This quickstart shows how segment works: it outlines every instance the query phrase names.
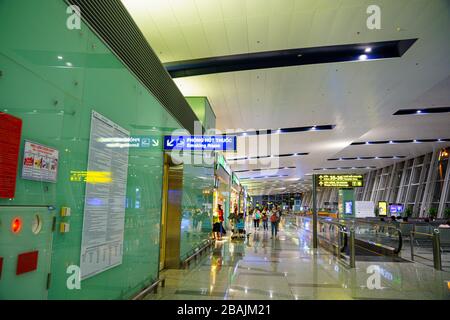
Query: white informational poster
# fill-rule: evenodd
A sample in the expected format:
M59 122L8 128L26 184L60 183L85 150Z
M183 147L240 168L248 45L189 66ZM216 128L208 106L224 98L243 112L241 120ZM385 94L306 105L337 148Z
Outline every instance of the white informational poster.
M122 261L126 195L129 147L112 147L104 142L111 138L126 139L130 138L130 133L113 122L93 110L92 114L85 198L80 264L81 272L81 279L85 279L121 264Z
M375 217L375 207L374 202L370 201L356 201L355 204L355 217L358 218Z
M57 180L59 151L53 148L29 141L25 139L24 149L24 153L22 169L22 179L51 182L55 183Z

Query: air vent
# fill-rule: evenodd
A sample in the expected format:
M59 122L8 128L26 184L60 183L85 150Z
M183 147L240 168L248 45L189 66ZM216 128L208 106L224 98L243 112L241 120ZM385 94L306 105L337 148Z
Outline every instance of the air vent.
M136 24L120 0L66 0L67 4L75 5L80 8L82 18L90 27L141 82L178 121L186 129L192 133L194 132L194 122L199 120L198 119L152 49Z

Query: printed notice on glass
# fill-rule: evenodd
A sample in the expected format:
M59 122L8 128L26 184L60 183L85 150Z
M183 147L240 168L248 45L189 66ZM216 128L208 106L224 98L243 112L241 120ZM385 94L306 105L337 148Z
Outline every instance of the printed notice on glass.
M108 143L112 139L129 139L130 133L113 122L93 110L91 121L91 128L88 161L88 166L86 174L86 187L80 264L81 272L81 279L85 279L121 264L122 262L126 193L128 166L128 158L129 148L123 146L115 147Z
M59 151L53 148L33 142L25 140L24 149L24 154L22 168L22 178L24 179L56 183L57 179L58 167Z

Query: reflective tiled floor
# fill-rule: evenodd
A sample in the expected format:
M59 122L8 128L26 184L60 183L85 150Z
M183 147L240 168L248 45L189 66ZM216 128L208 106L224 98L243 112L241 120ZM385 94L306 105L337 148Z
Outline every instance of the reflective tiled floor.
M323 248L312 250L310 232L283 224L280 228L280 233L277 239L271 239L270 231L254 231L250 225L247 229L251 232L248 240L232 240L228 238L215 244L213 249L188 270L166 270L161 275L166 278L166 287L159 289L157 294L149 294L146 299L198 300L203 299L372 299L450 299L450 273L437 271L422 264L407 262L393 262L383 257L379 259L366 259L362 256L358 256L355 270L348 268L345 264ZM367 272L374 264L379 271L382 286L376 286L376 280Z

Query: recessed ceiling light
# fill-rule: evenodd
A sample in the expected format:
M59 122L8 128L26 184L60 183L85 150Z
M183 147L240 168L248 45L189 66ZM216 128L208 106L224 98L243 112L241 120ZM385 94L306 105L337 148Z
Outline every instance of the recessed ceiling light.
M66 66L71 67L74 65L70 62L68 62L67 61Z
M363 61L367 60L368 56L364 54L363 54L359 56L359 60Z
M421 114L423 112L421 110L417 110L416 112L417 114Z
M371 47L366 47L364 51L366 52L364 53L369 53L373 50L372 49Z
M63 60L63 56L58 56L57 59L59 60Z

